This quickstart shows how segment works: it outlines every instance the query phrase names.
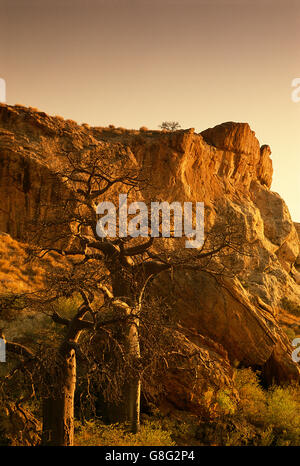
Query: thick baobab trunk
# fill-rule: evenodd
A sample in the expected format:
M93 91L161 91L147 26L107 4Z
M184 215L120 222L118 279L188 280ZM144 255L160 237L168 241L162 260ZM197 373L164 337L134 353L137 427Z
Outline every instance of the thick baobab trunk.
M125 392L126 395L125 400L127 415L127 420L129 421L132 433L137 433L140 428L140 408L141 386L141 380L138 367L140 356L140 350L138 328L138 319L134 319L134 321L130 324L128 333L127 338L128 351L132 358L132 362L135 366L134 371L135 372L126 385Z
M44 400L43 405L43 422L42 445L53 446L72 446L74 438L74 397L76 382L76 358L74 349L66 350L62 347L60 352L61 374L61 379L57 388L54 392L53 396Z
M129 423L131 431L134 433L138 432L140 428L140 409L141 387L141 378L139 372L140 348L138 326L139 328L139 320L137 316L139 312L138 306L135 306L132 302L132 294L130 288L130 283L124 280L122 274L117 270L113 270L113 291L114 297L122 299L126 296L128 305L124 312L128 317L128 322L125 326L124 332L125 346L133 367L128 379L125 383L123 389L123 402L119 409L113 408L113 411L118 413L118 415L113 417L119 422L125 422Z
M129 323L124 334L126 351L133 369L128 371L128 377L122 388L122 401L118 404L107 405L106 407L108 411L108 420L113 423L120 422L128 424L130 427L131 432L136 433L140 430L140 410L141 388L141 378L139 372L140 348L138 330L138 319L134 319L134 322Z

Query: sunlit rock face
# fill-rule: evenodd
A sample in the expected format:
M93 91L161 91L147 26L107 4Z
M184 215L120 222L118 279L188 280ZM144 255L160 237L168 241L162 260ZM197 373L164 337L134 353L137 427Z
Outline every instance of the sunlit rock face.
M270 190L273 172L269 145L261 145L247 123L226 122L197 134L193 129L174 131L128 130L121 128L93 128L57 117L50 117L44 113L18 106L0 105L0 229L16 239L29 241L24 219L36 222L42 221L44 214L43 205L49 205L59 198L65 185L54 174L57 167L63 165L65 155L70 152L79 153L83 156L92 150L101 152L104 147L110 147L112 158L116 147L123 150L133 162L139 165L152 183L142 191L145 200L158 199L169 201L204 201L206 225L212 225L227 207L244 228L245 240L251 245L251 255L236 258L237 275L233 278L215 279L203 272L164 273L154 283L155 292L166 296L178 317L178 323L194 335L186 334L184 344L196 345L205 357L199 359L199 383L217 386L231 385L231 369L236 363L261 369L268 382L274 379L280 382L299 378L299 368L291 359L292 347L283 330L284 326L300 326L299 315L295 310L300 306L299 277L299 224L293 224L287 206L280 196ZM171 403L185 395L188 407L197 403L197 396L192 397L188 390L187 369L185 383L174 370L169 378L167 394ZM183 247L179 240L178 247Z

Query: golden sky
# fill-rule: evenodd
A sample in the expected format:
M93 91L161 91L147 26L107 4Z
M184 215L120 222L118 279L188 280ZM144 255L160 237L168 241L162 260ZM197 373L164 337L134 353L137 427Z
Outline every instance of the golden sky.
M300 103L291 101L292 80L300 75L300 0L0 0L0 77L7 81L7 103L32 106L51 114L98 126L111 124L131 128L147 127L156 129L163 120L178 120L183 128L194 127L198 132L225 121L248 122L261 143L271 145L274 174L272 189L280 194L287 203L293 219L300 222L300 163Z

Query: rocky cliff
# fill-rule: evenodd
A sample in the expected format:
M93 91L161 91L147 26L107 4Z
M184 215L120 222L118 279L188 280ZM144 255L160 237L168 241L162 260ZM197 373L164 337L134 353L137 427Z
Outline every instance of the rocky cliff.
M261 146L247 123L228 122L206 130L198 134L192 129L173 132L151 131L144 128L139 131L116 128L94 128L57 117L51 117L34 109L17 106L0 105L0 230L10 234L15 240L29 241L25 222L42 222L46 206L56 202L65 186L54 173L68 152L78 153L83 157L92 150L101 152L104 147L109 147L112 154L122 149L142 167L145 174L151 175L152 184L143 194L147 200L154 196L169 201L204 201L206 221L211 226L225 208L230 210L243 228L245 239L251 246L251 253L235 263L238 274L233 278L215 278L204 272L189 271L171 276L168 272L160 276L159 283L153 283L157 293L165 294L178 316L178 323L187 329L185 343L199 350L199 391L205 391L208 385L231 385L232 365L237 364L259 368L268 382L274 380L281 382L299 378L299 368L291 359L291 328L296 336L300 326L299 248L298 225L294 226L285 202L278 194L271 191L272 173L271 151L268 145ZM169 401L179 407L197 403L188 389L188 367L185 379L174 372L170 378L167 389Z

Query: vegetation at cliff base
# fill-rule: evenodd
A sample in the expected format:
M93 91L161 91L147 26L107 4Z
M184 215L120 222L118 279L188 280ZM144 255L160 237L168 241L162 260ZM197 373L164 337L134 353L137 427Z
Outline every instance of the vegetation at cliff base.
M90 445L137 446L213 445L226 446L295 446L300 444L300 388L296 385L289 385L284 387L273 386L268 389L263 389L260 384L259 375L250 369L237 369L235 373L235 383L238 396L238 400L231 398L226 391L219 391L217 398L218 402L217 414L210 419L202 419L185 412L175 411L172 415L164 416L156 409L151 415L142 415L143 421L141 431L135 435L129 432L125 424L117 424L107 425L99 420L89 420L82 424L78 420L75 424L75 445L86 446Z

